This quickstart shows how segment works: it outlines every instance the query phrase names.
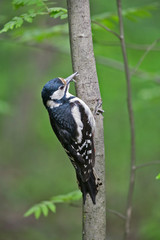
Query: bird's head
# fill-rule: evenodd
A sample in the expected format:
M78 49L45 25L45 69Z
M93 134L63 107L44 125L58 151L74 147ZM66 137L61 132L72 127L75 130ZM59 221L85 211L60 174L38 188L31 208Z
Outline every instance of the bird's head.
M59 77L51 80L45 84L43 88L41 93L44 105L47 106L47 102L50 101L56 101L61 100L61 99L66 97L67 94L69 89L69 85L72 80L73 82L74 77L78 74L76 71L75 73L64 79Z

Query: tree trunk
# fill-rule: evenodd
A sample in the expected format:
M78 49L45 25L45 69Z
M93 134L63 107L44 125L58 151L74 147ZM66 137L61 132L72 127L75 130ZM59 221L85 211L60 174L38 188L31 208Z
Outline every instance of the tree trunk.
M76 84L76 88L77 96L87 103L93 113L95 111L97 104L101 99L97 75L94 55L93 48L91 28L90 11L89 4L89 0L67 0L68 6L70 37L71 52L72 58L73 72L77 71L80 75L76 77L77 81ZM83 240L106 240L106 212L105 189L105 167L104 144L103 117L102 114L98 115L95 115L96 124L95 139L94 138L95 144L96 158L95 169L98 175L102 182L102 186L101 186L96 198L96 205L93 204L89 196L87 196L86 202L83 208Z

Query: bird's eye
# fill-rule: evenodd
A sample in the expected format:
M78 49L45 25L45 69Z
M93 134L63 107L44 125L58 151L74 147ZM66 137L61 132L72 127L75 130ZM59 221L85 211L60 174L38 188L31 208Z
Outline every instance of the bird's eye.
M64 85L63 85L58 88L61 90L65 89L64 88Z

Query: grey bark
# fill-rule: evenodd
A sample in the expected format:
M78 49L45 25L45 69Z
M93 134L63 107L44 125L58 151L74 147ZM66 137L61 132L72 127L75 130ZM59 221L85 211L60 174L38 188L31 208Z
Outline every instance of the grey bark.
M73 71L78 71L79 75L76 82L76 88L77 96L87 103L93 113L96 108L97 101L101 99L99 87L93 48L90 15L89 0L67 0L69 20L70 40ZM104 144L103 117L101 114L95 116L96 123L95 140L96 161L95 166L96 171L102 182L102 186L101 186L96 198L96 205L93 204L89 196L87 196L86 202L83 208L83 240L106 240L106 212L105 189L105 167Z

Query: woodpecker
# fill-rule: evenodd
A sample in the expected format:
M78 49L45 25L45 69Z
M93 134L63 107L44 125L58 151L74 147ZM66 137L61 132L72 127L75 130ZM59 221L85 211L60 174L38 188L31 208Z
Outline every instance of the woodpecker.
M95 127L95 121L92 113L88 106L80 99L69 93L69 87L70 83L78 73L76 72L65 79L60 77L53 79L46 83L41 92L43 103L47 110L49 115L50 121L52 128L58 139L64 148L71 162L75 169L77 178L78 184L83 196L83 202L85 205L86 195L89 194L92 200L93 204L96 204L96 195L97 195L99 186L102 184L100 180L96 175L94 168L95 160L95 152L93 139Z

